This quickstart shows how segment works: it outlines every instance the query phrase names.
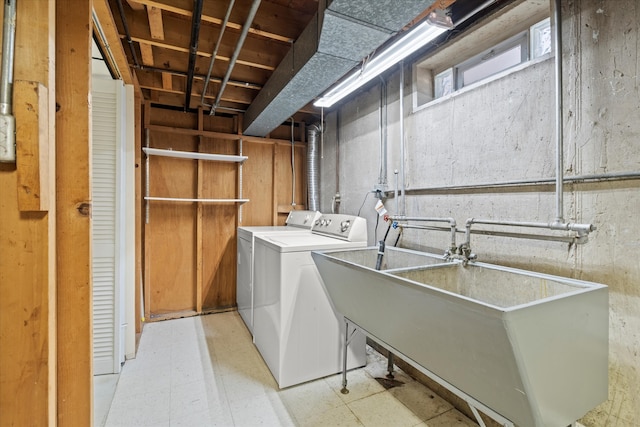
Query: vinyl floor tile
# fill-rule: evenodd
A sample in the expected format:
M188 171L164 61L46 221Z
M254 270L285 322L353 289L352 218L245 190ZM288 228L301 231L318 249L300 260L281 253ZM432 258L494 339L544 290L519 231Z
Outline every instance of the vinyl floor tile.
M280 390L252 341L251 336L237 312L227 312L145 324L136 358L126 362L120 375L111 382L111 390L99 381L94 383L105 392L95 392L96 408L102 407L103 415L96 417L95 427L139 427L146 426L169 427L188 426L199 427L220 426L224 427L285 426L319 427L324 426L426 426L430 427L477 426L445 402L400 370L395 371L396 378L404 384L387 390L374 378L386 375L386 359L368 348L368 366L348 372L349 394L341 394L342 375L336 375Z

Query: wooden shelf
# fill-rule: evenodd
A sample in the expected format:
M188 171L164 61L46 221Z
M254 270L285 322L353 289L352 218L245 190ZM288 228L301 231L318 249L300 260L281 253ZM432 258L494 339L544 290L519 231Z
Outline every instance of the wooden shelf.
M187 198L182 198L160 197L154 197L150 196L148 197L144 197L145 200L152 201L161 201L184 202L190 202L213 203L237 203L242 204L250 201L247 199L209 199Z
M148 155L150 155L188 159L196 159L213 161L217 161L241 163L248 159L248 156L229 155L217 154L203 153L191 152L172 150L152 148L142 147L143 151Z

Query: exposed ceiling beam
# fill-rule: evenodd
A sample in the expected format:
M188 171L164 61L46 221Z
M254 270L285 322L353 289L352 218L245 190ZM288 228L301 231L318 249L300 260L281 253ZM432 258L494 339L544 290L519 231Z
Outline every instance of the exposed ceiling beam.
M187 72L188 52L182 52L164 49L154 49L154 59L157 68L163 68L180 72ZM231 79L235 81L244 82L261 86L266 82L272 71L250 67L237 63ZM210 59L199 55L196 59L196 68L195 70L197 74L204 74L208 69ZM226 64L223 60L214 65L213 77L223 76L226 70Z
M303 14L285 6L269 3L262 6L261 15L265 16L264 21L256 21L249 31L250 34L290 44L312 16L315 11L307 14ZM192 2L185 0L165 0L161 1L153 0L138 0L138 3L170 12L188 17L192 16ZM223 20L214 16L224 16L225 2L215 1L208 1L203 10L202 21L211 23L220 26ZM230 20L226 27L241 31L242 25L239 19L236 23ZM293 25L288 27L282 25L282 21L300 23L300 29ZM243 10L239 8L237 13L239 17L246 16L248 10Z
M152 6L147 8L148 19L151 37L156 40L164 40L164 31L162 14L162 10Z
M132 41L140 43L140 45L156 46L162 48L178 52L189 53L189 48L177 46L148 39L131 36ZM273 71L275 67L242 60L237 60L236 64L244 65L249 67L262 69L264 70ZM211 58L211 53L199 49L197 53L198 56L204 58ZM230 57L220 55L216 55L216 60L228 62L230 61ZM145 64L149 66L153 64ZM124 39L125 36L120 36Z
M166 90L171 90L173 87L172 81L173 77L171 73L163 72L162 75L162 88Z
M144 6L145 5L141 4L135 0L127 0L127 2L132 9L137 10L144 10Z
M93 5L100 26L108 44L119 71L125 84L135 84L122 43L120 41L120 37L109 5L108 0L94 0Z
M186 88L186 76L182 75L173 77L170 88L165 87L162 74L143 71L138 71L138 76L141 86L149 89L161 91L166 91L178 93L184 93ZM255 91L248 89L237 87L228 87L224 94L223 100L225 101L248 105L255 95ZM201 95L204 84L204 80L203 76L194 76L193 91L192 96ZM206 96L211 97L215 97L221 82L210 82L209 88L207 92Z
M154 62L152 46L149 44L144 43L140 43L140 48L142 60L143 65L149 66L153 66Z
M185 32L185 19L176 17L163 16L164 39L160 41L151 37L146 14L142 20L140 13L125 11L126 18L128 22L129 31L133 41L154 45L162 48L185 52L189 52L189 33ZM243 46L243 50L238 62L240 64L272 71L274 70L289 50L289 46L254 37L248 37ZM198 56L210 58L220 30L209 25L201 26ZM225 45L218 52L216 60L229 61L234 46L238 36L238 32L227 32L225 36ZM269 51L269 55L264 54Z

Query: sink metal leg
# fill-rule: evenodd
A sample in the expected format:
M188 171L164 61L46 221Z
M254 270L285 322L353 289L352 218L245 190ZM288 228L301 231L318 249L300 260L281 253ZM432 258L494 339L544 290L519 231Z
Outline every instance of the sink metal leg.
M394 373L393 375L394 369L394 355L389 350L388 354L388 358L387 369L388 372L386 376L387 378L392 379L394 378Z
M342 385L341 394L347 394L350 392L347 388L347 357L348 353L349 335L349 323L345 317L345 336L343 350L343 362L342 381Z
M477 409L473 403L469 401L467 401L468 404L480 427L486 427L486 425L480 415ZM507 425L506 423L505 426Z

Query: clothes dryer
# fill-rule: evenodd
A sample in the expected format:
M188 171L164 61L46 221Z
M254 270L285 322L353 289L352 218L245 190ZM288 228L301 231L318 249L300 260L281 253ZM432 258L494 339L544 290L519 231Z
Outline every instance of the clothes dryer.
M310 253L315 250L341 249L367 247L366 219L360 217L337 214L323 214L315 223L310 234L284 233L257 236L255 242L254 309L254 342L278 384L282 388L341 372L345 329L344 321L336 315L322 284L322 280ZM364 366L366 362L366 342L363 334L356 334L348 346L348 369Z

